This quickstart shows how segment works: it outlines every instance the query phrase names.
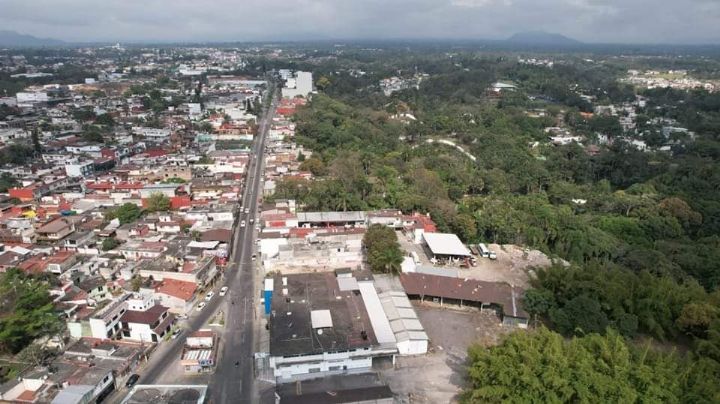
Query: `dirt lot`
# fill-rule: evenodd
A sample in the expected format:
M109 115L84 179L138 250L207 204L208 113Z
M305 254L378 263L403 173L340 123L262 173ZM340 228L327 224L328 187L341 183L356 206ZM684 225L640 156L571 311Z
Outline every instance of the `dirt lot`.
M494 312L486 311L482 313L475 309L456 309L440 308L437 304L413 302L418 315L430 339L429 353L425 356L411 357L398 357L395 368L382 371L381 374L402 403L443 403L456 402L465 385L467 349L472 343L478 342L489 345L496 344L501 336L516 329L503 327Z
M459 270L461 277L493 282L504 282L526 289L529 281L528 272L531 268L551 266L552 262L545 254L537 250L525 249L519 246L491 244L487 246L497 254L497 261L484 258L478 258L476 267L462 268L450 265L436 266L431 263L421 245L414 244L401 234L397 234L402 248L409 253L414 251L419 257L423 266L434 266L440 268L454 268Z
M470 278L488 281L503 281L522 288L527 288L529 279L528 271L534 268L541 268L550 266L552 262L545 254L537 250L523 249L522 247L514 245L503 245L491 244L488 246L492 251L496 252L497 260L491 260L483 258L478 258L477 266L469 268L462 269L461 273Z

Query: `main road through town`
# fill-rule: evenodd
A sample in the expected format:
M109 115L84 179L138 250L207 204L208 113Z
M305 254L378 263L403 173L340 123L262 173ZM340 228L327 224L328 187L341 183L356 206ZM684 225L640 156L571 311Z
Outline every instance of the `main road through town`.
M220 308L225 307L225 326L221 333L223 335L215 371L211 378L209 389L212 403L250 403L256 401L253 387L254 375L253 356L254 358L255 308L259 301L259 292L255 286L256 265L252 257L254 253L256 232L251 220L257 224L259 199L262 194L262 181L264 166L264 153L266 136L270 127L277 100L276 94L272 94L258 125L258 133L254 141L242 198L243 207L238 209L239 217L234 231L233 246L227 269L224 275L224 284L230 288L228 294L223 299L216 295L200 313L194 314L187 321L185 333L179 338L163 342L150 359L146 368L141 375L139 384L153 384L160 378L164 371L180 358L185 339L188 334L201 328L215 315ZM241 227L240 221L245 221L246 225ZM246 215L245 208L249 210Z

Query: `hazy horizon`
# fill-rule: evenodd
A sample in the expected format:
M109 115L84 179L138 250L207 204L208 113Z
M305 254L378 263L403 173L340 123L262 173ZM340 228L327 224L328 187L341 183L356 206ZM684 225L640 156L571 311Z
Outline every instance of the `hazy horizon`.
M720 2L709 0L690 0L684 3L665 0L548 0L541 3L530 0L375 0L363 1L341 0L250 0L239 3L228 0L210 0L201 3L180 0L170 3L157 0L102 1L74 0L62 2L43 0L3 0L0 22L3 29L38 37L58 39L69 42L238 42L269 41L362 40L494 40L505 39L518 32L533 31L556 33L590 44L661 44L706 45L720 43L720 31L716 23L720 18Z

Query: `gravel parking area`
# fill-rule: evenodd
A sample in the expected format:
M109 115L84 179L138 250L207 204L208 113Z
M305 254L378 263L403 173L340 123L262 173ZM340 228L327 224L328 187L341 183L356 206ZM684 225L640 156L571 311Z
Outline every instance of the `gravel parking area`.
M414 302L415 309L430 339L429 353L425 356L407 357L398 357L395 368L381 371L381 375L397 395L399 401L405 403L442 403L457 402L460 394L465 386L467 349L472 343L480 343L490 345L496 344L501 336L517 329L502 326L499 318L491 311L480 312L475 309L440 308L438 304Z

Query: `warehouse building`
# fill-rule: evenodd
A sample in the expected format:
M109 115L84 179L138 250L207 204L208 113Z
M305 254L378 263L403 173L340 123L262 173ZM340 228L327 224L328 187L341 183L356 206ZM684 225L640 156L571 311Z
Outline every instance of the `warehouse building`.
M404 273L399 276L408 297L422 300L429 300L443 305L448 304L456 304L462 306L473 306L482 309L489 309L496 310L504 325L515 326L526 328L528 324L528 315L521 305L521 300L524 293L522 289L514 287L504 282L488 282L472 279L443 276L429 275L418 273Z

